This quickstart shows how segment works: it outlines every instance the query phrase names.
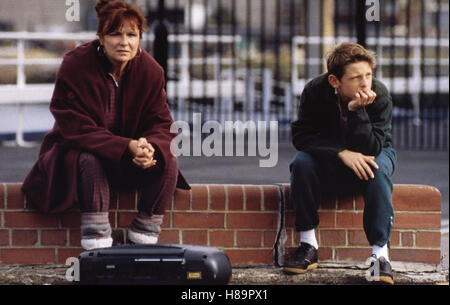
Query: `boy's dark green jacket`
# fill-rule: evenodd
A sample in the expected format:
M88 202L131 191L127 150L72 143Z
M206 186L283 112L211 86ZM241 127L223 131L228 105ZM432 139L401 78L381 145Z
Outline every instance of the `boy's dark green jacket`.
M326 73L317 77L306 84L301 96L297 120L291 124L293 144L297 150L306 152L318 157L331 158L337 158L337 154L344 149L359 152L366 155L377 156L383 148L392 146L391 126L392 116L392 99L387 89L380 81L373 79L372 90L378 95L373 103L356 111L348 111L348 122L345 128L341 127L338 100L333 88L328 82L328 74Z

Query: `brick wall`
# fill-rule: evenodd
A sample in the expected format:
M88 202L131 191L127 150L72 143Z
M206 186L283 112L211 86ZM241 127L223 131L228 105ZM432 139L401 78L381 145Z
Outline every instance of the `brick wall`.
M298 243L299 235L293 230L293 215L292 206L289 200L289 185L193 185L191 191L177 190L164 219L163 230L160 236L160 243L177 243L203 245L217 247L225 251L235 265L282 264L285 255L292 251ZM0 184L0 264L28 263L53 263L64 264L68 257L77 256L82 250L80 246L80 213L76 208L60 215L45 215L29 207L20 190L20 184ZM391 242L391 259L398 261L419 262L438 264L440 259L440 237L441 199L438 189L426 186L395 185L393 197L396 214ZM321 223L317 231L320 247L320 260L365 260L371 252L362 229L362 216L363 202L360 196L349 198L330 198L324 201L320 211ZM114 240L120 243L125 243L128 226L136 214L137 193L127 193L115 194L111 200L110 217Z

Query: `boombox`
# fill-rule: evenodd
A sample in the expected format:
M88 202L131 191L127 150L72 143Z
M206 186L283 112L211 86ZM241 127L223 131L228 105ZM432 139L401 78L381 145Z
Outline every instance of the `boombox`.
M195 285L199 284L206 285L224 285L229 282L232 271L229 259L225 253L217 248L188 245L164 244L154 245L126 245L85 251L78 257L79 269L79 284L92 285L116 284L127 285Z

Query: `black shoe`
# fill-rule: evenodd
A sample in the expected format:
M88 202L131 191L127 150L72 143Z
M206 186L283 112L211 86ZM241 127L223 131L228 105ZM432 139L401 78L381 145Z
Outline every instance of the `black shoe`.
M292 255L285 263L283 269L284 272L291 273L302 274L308 271L316 269L318 266L318 250L311 245L307 243L301 243L297 249Z
M367 278L368 281L371 281L385 283L393 285L394 283L392 271L392 268L390 262L385 259L385 257L376 258L376 256L372 255L373 260L369 268L370 275Z

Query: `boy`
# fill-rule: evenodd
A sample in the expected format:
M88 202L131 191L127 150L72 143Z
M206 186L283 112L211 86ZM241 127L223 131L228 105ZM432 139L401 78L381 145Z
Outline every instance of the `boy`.
M315 229L319 223L318 210L322 193L331 192L358 192L363 194L365 203L363 220L365 234L372 248L371 264L377 266L378 276L372 279L393 284L392 270L389 259L387 245L391 235L394 213L392 205L392 177L396 162L396 153L392 146L391 126L392 112L392 102L391 97L385 86L372 76L376 64L374 55L356 43L341 43L327 56L327 66L328 72L313 79L305 87L301 97L297 120L292 123L293 144L298 151L290 165L291 177L291 198L294 207L296 231L300 231L300 246L292 256L285 262L284 271L290 273L304 273L317 267L318 244L315 235Z

